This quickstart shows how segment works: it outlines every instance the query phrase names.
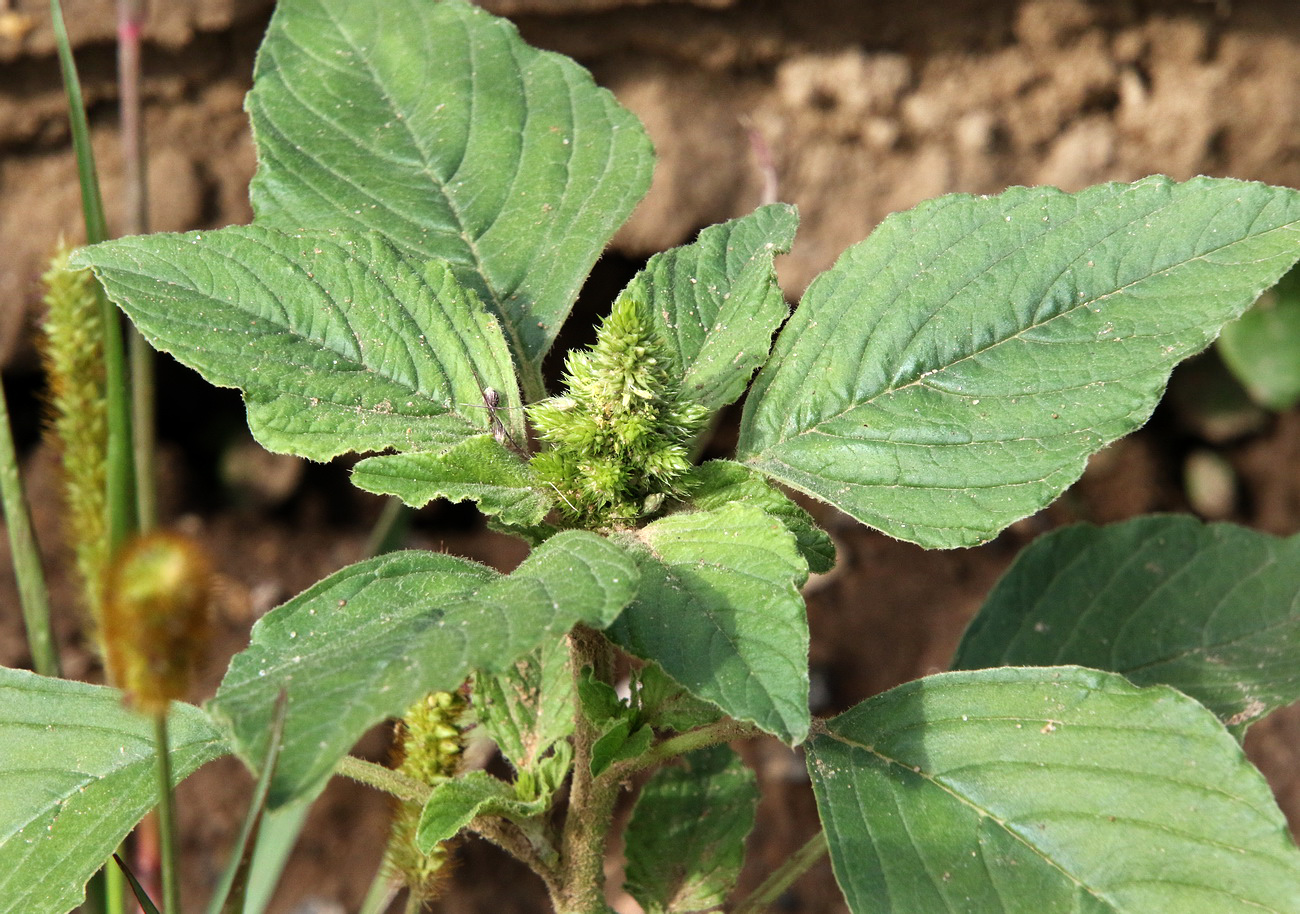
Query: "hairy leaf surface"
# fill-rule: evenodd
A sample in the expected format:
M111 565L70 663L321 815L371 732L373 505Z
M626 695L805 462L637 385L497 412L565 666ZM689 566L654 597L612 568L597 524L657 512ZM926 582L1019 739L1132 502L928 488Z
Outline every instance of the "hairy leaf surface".
M641 124L571 59L527 46L512 24L460 0L390 0L364 5L346 0L281 0L261 48L248 102L259 162L251 192L257 222L290 231L306 227L380 232L413 261L443 259L503 322L532 398L541 394L540 365L596 257L648 188L654 155Z
M897 687L835 718L809 744L808 761L837 879L854 914L958 911L985 914L1258 914L1300 911L1300 856L1266 782L1222 725L1203 707L1167 686L1138 688L1116 674L1070 667L944 673Z
M438 497L454 502L473 500L484 514L498 517L503 524L529 527L541 523L551 506L529 466L489 435L476 435L441 450L372 457L360 461L353 469L352 482L360 488L373 493L398 496L405 504L419 508Z
M243 390L252 433L267 449L322 460L350 451L423 450L445 446L488 429L491 421L483 405L485 388L500 390L519 433L519 398L509 354L497 322L441 262L424 263L397 250L377 234L286 234L250 225L207 232L127 237L80 250L75 259L93 268L113 298L152 345L173 355L215 385Z
M1201 178L1181 184L1158 177L1067 194L1051 188L1014 188L996 197L945 196L889 218L813 283L782 333L746 404L738 450L741 462L836 506L888 534L929 547L960 547L988 540L1010 523L1047 505L1081 474L1088 455L1147 421L1176 362L1202 349L1300 257L1300 192L1238 181Z
M559 636L579 621L599 628L608 625L636 592L637 572L628 552L593 534L566 531L550 539L508 576L468 561L432 552L399 552L364 561L337 572L265 616L255 625L250 647L235 657L212 705L214 712L231 721L239 754L256 767L262 750L261 739L279 690L287 689L289 702L283 749L272 790L271 804L278 806L315 789L366 728L387 717L399 715L427 691L456 689L474 669L502 671L544 641Z
M157 800L158 779L153 720L125 709L120 691L101 686L44 677L24 671L0 668L0 830L0 912L11 914L63 914L82 900L86 883ZM168 720L173 778L178 783L205 762L225 754L229 748L206 714L194 706L173 703Z
M829 535L817 526L810 515L756 471L732 461L713 460L696 467L690 477L691 503L704 510L720 508L731 502L741 501L759 508L781 521L795 537L800 552L812 573L826 573L835 564L835 546Z
M1001 579L963 637L952 666L957 670L1007 665L1082 665L1120 673L1138 684L1168 684L1206 705L1229 726L1244 725L1300 698L1300 536L1282 539L1227 524L1206 525L1190 517L1152 516L1101 528L1084 523L1047 534L1024 551Z
M793 537L779 521L750 505L733 504L714 510L675 514L654 522L639 532L639 544L632 546L642 576L637 598L611 629L610 636L632 654L659 664L670 676L695 695L713 703L734 719L749 721L793 744L803 741L809 725L808 632L804 603L798 589L808 574Z
M682 380L682 396L716 410L740 398L754 371L766 360L775 330L789 313L773 269L773 256L790 250L799 218L794 206L773 203L741 218L703 229L695 242L653 256L622 293L647 305L651 319L674 359Z

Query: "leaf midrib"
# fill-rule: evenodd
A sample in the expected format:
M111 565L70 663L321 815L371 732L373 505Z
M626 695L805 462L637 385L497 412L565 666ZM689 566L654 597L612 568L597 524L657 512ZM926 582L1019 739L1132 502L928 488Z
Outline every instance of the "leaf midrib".
M913 377L902 384L892 383L860 400L854 399L843 409L819 418L814 424L792 434L783 434L749 457L747 462L755 462L767 452L810 433L817 432L821 426L842 418L855 410L914 386L920 385L926 378L948 370L1016 339L1026 333L1043 327L1058 319L1077 313L1080 308L1086 308L1122 293L1137 285L1246 242L1263 238L1275 232L1292 230L1299 222L1289 222L1235 240L1164 268L1144 275L1102 295L1081 300L1041 321L1017 329L1012 333L974 350L947 364L932 368L918 366ZM1076 256L1057 276L1047 288L1052 288L1072 265L1084 257L1105 239L1132 225L1135 219L1130 219ZM994 266L990 265L964 282L946 301L945 305ZM1139 218L1149 219L1172 205L1174 201L1170 201L1148 212ZM1058 225L1064 225L1088 213L1081 212ZM1018 247L997 261L1005 260L1022 249ZM919 327L902 351L906 351L918 334ZM927 323L943 310L942 305L927 319ZM1003 218L1006 214L999 212L992 215ZM997 222L992 217L983 224ZM952 249L950 245L936 254ZM1061 390L1077 389L1085 384ZM953 244L959 243L965 239L958 238ZM897 302L897 296L890 301Z
M904 771L927 782L976 814L980 818L991 820L1006 834L1059 873L1072 884L1118 914L1124 910L1119 903L1085 882L1032 841L1029 836L1011 827L1006 819L980 806L960 792L957 788L946 783L937 775L889 756L874 747L848 737L827 727L821 731L820 736L874 756L886 764ZM1250 848L1231 848L1265 860L1274 859L1265 855L1252 853ZM1025 722L1042 723L1042 718L1030 719L1026 717ZM1207 836L1195 835L1200 841L1213 841ZM1250 901L1234 894L1229 896L1238 900ZM1281 911L1271 911L1270 914L1287 914ZM1135 820L1149 826L1157 824ZM1223 848L1222 842L1211 842ZM1204 790L1206 785L1194 785ZM854 795L859 792L854 785ZM1068 726L1077 725L1073 721ZM1232 799L1242 799L1228 795Z

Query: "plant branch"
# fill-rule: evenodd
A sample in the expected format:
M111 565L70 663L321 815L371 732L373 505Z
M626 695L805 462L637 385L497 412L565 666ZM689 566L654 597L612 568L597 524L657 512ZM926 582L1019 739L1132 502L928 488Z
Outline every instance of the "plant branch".
M827 851L827 839L823 830L819 830L814 836L763 881L753 892L732 910L732 914L757 914L775 903L783 892L814 865Z
M352 756L344 756L335 767L335 773L389 794L407 802L423 805L431 796L432 788L416 780L384 766Z
M670 737L655 745L644 755L613 764L601 777L621 782L639 772L656 767L669 760L689 752L738 739L750 738L764 735L763 731L752 725L727 718L716 723L701 727Z
M525 865L541 878L553 902L558 910L562 896L560 880L555 868L546 862L522 829L508 820L498 816L479 816L469 824L469 830L498 846Z

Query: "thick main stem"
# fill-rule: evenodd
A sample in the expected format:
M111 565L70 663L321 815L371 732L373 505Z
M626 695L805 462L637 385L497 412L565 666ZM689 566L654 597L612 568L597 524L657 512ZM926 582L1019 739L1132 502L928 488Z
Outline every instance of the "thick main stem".
M605 914L608 910L604 897L604 851L620 782L609 778L593 778L591 771L592 748L598 735L580 705L575 708L574 765L568 812L562 838L559 896L554 899L558 914ZM577 683L588 666L604 681L609 677L611 664L611 647L600 633L579 625L569 635L572 672Z

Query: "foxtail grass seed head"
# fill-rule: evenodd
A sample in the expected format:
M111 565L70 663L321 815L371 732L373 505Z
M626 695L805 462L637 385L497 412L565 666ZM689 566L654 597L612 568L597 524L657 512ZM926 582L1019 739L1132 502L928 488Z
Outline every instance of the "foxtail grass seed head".
M115 556L107 573L102 624L107 661L112 681L124 691L128 703L146 714L163 714L169 701L186 698L193 669L199 664L207 645L209 607L213 576L205 555L191 540L173 533L153 532L128 541Z
M46 375L49 432L61 456L65 534L74 551L77 570L82 583L84 601L94 623L98 626L104 574L108 556L106 481L108 428L104 357L99 300L90 270L68 270L69 247L61 244L43 277L48 311L42 325L41 352Z
M709 415L702 405L681 399L680 386L667 351L641 305L633 297L620 297L598 330L596 341L590 349L571 353L566 361L565 393L530 406L530 417L545 448L533 458L533 466L543 481L560 493L566 519L577 526L596 528L632 525L667 496L682 496L681 478L690 468L690 446Z
M465 733L474 723L466 697L460 692L432 692L411 707L396 727L394 751L394 767L403 774L422 783L432 786L454 777L459 770L465 745ZM446 875L451 851L447 843L440 844L427 854L418 849L415 838L421 813L421 805L399 801L396 806L391 834L386 856L386 867L391 877L405 885L413 898L420 902L435 898Z

